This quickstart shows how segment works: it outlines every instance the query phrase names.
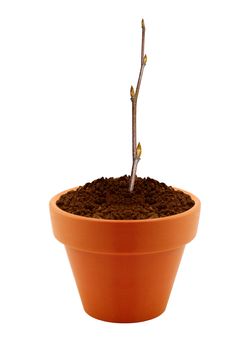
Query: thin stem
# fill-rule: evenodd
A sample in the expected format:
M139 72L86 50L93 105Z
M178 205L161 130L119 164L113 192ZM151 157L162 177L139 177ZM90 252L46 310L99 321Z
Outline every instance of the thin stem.
M147 62L147 57L144 53L145 39L145 33L146 29L145 26L144 21L142 18L141 26L142 30L141 51L141 62L139 75L135 93L133 86L131 86L130 93L132 105L132 157L133 161L131 173L130 184L129 189L131 193L133 190L135 181L137 166L140 159L141 151L141 147L139 143L137 146L137 130L136 126L137 108L137 101L139 93L142 78L143 74L144 68Z
M138 96L141 83L143 73L145 65L143 64L140 69L140 71L137 83L135 98L135 99L137 103L137 100Z
M144 20L143 18L141 22L142 34L141 50L141 65L143 65L144 61L144 54L145 38L145 32L146 30Z
M134 188L135 181L137 168L138 163L140 159L141 158L135 158L135 160L133 162L131 174L131 179L129 187L129 191L132 192Z
M141 24L142 29L142 33L141 48L141 65L138 79L136 89L135 97L137 103L138 94L139 96L139 91L141 83L143 73L145 65L146 65L147 57L144 53L145 41L145 32L146 30L143 18Z
M136 105L134 100L132 100L132 132L132 154L133 160L136 156L136 147L137 141L136 122Z

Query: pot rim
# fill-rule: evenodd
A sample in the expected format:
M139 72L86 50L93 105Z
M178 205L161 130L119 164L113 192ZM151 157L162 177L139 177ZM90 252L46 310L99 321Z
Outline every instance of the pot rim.
M184 212L168 216L158 218L140 219L128 219L124 220L118 219L120 220L112 219L94 218L73 214L59 208L56 203L60 196L72 190L76 190L79 186L66 190L65 190L53 196L50 201L50 207L52 208L60 214L73 219L83 221L109 223L116 223L116 224L120 223L124 224L145 223L168 221L175 220L185 216L189 215L198 208L201 204L199 198L190 192L176 187L172 187L176 190L179 190L189 195L195 202L194 206Z

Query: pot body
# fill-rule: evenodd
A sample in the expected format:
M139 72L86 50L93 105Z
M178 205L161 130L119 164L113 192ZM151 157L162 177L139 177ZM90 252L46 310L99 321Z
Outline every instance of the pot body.
M171 251L141 254L104 254L92 253L81 251L69 247L65 247L67 251L84 309L90 315L98 319L114 322L137 322L151 319L161 314L165 309L182 255L184 246Z
M183 213L164 218L143 220L107 220L87 218L67 213L56 206L56 202L62 192L50 200L50 208L53 231L58 240L64 243L84 308L88 314L98 319L113 322L137 322L151 319L159 315L165 310L184 249L186 243L192 240L196 233L199 218L200 204L198 198L190 194L195 201L194 207Z

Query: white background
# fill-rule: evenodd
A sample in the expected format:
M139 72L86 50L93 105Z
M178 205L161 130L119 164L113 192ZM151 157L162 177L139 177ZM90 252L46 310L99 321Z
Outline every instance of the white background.
M155 1L54 1L22 1L2 0L0 4L0 130L1 170L0 293L0 349L110 349L188 349L192 350L223 349L249 349L250 295L249 211L250 207L249 173L250 67L250 1L211 0ZM63 246L54 239L50 225L48 201L54 194L102 176L119 176L131 172L131 104L129 98L130 85L136 83L139 70L141 29L140 22L143 16L147 27L145 51L148 57L138 103L138 141L142 143L143 154L138 169L138 176L149 176L194 193L202 200L202 213L197 237L186 249L166 312L154 320L136 324L113 324L95 320L84 314Z

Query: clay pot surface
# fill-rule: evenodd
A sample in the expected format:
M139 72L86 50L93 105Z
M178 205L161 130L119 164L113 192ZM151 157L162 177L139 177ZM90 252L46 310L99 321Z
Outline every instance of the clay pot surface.
M84 309L89 315L101 320L113 322L136 322L148 320L158 316L165 310L186 243L190 242L196 235L200 211L200 200L192 194L187 192L196 203L192 208L180 214L161 218L141 220L110 220L89 218L71 214L59 208L55 203L61 195L70 190L67 190L53 197L50 202L50 211L53 230L55 237L64 244L66 249Z

